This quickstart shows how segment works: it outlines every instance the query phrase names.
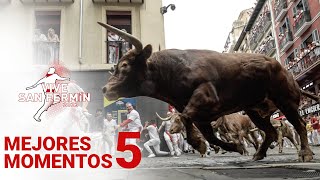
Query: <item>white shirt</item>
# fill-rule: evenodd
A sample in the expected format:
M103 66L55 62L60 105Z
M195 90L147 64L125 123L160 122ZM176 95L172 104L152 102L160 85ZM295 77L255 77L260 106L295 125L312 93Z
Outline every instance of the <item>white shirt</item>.
M159 136L157 128L153 125L149 125L147 128L150 139L158 139L159 140L160 139Z
M128 124L128 129L131 130L138 130L141 126L142 128L142 126L139 113L135 110L134 109L129 113L127 115L127 119L133 120Z
M164 125L165 131L169 131L172 123L170 122L172 121L163 121L162 124L163 127Z
M119 41L120 39L118 35L115 34L111 35L113 34L109 34L108 37L108 41Z
M113 135L114 137L115 133L115 128L117 125L116 120L113 119L109 121L110 120L104 119L104 122L105 132L109 134L109 135Z

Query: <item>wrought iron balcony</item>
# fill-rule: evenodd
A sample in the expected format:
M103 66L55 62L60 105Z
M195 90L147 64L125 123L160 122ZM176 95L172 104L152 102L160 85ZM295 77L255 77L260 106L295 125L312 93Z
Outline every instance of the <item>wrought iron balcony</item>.
M256 34L252 36L249 42L250 45L250 49L253 50L257 47L258 44L257 43L255 40L256 40L256 36L258 36Z
M263 19L262 23L263 31L266 32L267 32L268 28L271 26L272 22L271 21L271 17L270 12L266 14Z
M110 64L117 64L120 58L130 50L130 44L128 42L124 41L104 41L106 42L107 52L107 63Z
M293 28L295 37L299 37L300 36L310 27L312 23L311 22L310 23L311 19L310 11L308 10L304 11L302 13L298 14L297 15L296 19L293 25Z
M284 17L288 10L287 3L287 1L285 0L279 0L279 4L276 6L275 13L275 17L276 17L275 21L279 21Z
M299 78L301 76L311 68L316 66L316 65L320 64L320 46L319 46L312 49L302 57L302 58L295 62L291 62L291 64L289 64L288 71L289 71L294 75L295 79Z
M39 41L34 41L33 45L34 51L34 64L41 65L46 65L54 63L59 61L59 55L60 43L58 42Z
M279 39L280 43L280 50L283 52L287 50L292 46L293 42L292 32L290 31L288 31L288 33L287 31L281 39Z
M271 40L270 40L266 43L265 52L264 54L268 56L270 56L274 53L276 49L275 44L275 40L273 39Z
M270 12L263 16L260 16L256 23L255 24L253 31L253 35L251 37L250 42L250 46L251 50L254 50L259 43L262 39L264 36L266 31L267 31L271 24Z

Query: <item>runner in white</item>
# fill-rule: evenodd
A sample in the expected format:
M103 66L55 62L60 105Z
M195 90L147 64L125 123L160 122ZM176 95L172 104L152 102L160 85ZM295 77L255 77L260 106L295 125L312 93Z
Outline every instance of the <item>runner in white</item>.
M178 136L175 132L175 134L171 134L169 131L172 123L171 120L169 121L163 121L160 127L159 128L159 133L163 127L164 128L165 128L164 134L164 138L170 151L170 154L173 156L175 153L178 156L182 155L181 154L181 152L179 148L178 147ZM167 115L170 116L170 114L173 112L168 112Z
M103 134L104 140L106 143L108 147L108 149L107 153L113 155L115 154L115 131L117 127L117 125L116 120L112 119L112 117L111 113L107 113L106 115L106 119L104 119L104 127Z
M129 103L126 103L126 107L128 112L127 116L127 120L126 120L120 124L120 127L126 127L125 129L130 132L141 132L143 128L143 126L142 126L139 113L135 110L134 109L131 103L127 102ZM138 146L137 143L137 139L133 138L128 138L126 142L126 144L132 144Z
M145 143L144 144L145 149L149 152L149 158L155 157L157 155L167 155L171 154L169 152L161 151L160 148L160 140L159 136L158 131L155 120L151 120L150 123L147 121L146 121L144 129L147 129L150 139ZM156 155L153 152L150 147L150 146L154 146L153 147L155 151Z

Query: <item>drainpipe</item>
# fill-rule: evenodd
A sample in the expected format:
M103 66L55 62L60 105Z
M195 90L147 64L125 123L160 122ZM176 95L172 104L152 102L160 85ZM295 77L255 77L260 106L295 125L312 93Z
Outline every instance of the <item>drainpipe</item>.
M79 54L78 61L80 65L84 63L83 61L82 54L82 48L83 34L82 36L83 32L83 0L80 0L80 11L79 26Z

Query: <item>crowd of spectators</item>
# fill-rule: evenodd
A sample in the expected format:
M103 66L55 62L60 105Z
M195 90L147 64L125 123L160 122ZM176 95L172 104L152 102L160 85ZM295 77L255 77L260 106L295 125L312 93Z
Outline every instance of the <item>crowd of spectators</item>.
M320 43L315 41L311 42L313 43L309 43L308 42L307 47L303 48L300 49L299 53L296 53L296 57L289 59L289 62L285 65L286 69L295 75L297 75L304 71L305 69L309 67L320 59Z
M293 20L294 18L293 26L294 28L299 21L300 21L303 16L304 9L303 11L303 9L299 9L299 11L298 9L295 15L294 13Z
M270 35L266 37L262 42L260 46L256 49L255 53L265 54L266 55L269 51L270 50L273 48L275 48L275 44L274 37L271 35Z
M284 10L287 5L287 0L275 0L274 9L274 10L276 17L277 17L283 8Z
M257 43L257 37L258 39L259 34L263 34L264 26L265 28L266 23L271 20L270 17L270 12L267 6L265 6L262 13L261 13L257 19L255 24L252 28L252 29L250 33L250 42L255 43Z
M41 29L35 29L35 33L33 38L34 50L34 60L36 64L47 64L51 62L58 61L59 59L59 46L60 40L58 35L53 28L49 28L46 35L42 33Z

